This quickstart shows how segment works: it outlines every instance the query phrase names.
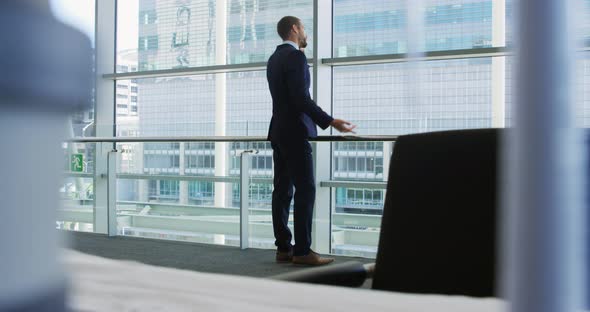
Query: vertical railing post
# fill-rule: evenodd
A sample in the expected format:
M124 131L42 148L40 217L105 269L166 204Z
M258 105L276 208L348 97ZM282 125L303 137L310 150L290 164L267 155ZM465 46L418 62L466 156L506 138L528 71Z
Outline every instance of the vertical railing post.
M111 74L116 71L115 64L116 54L116 14L117 2L113 0L96 1L96 29L95 52L96 66L95 73L96 77L95 94L95 135L99 137L115 137L115 86L116 82L103 77L104 74ZM108 182L106 178L108 174L108 154L113 148L112 143L100 142L95 145L95 168L94 191L95 196L94 219L94 232L108 235Z
M321 62L322 58L332 58L332 13L333 1L315 0L313 2L313 29L314 33L313 40L313 97L317 104L326 112L332 113L332 78L333 74L332 67ZM333 189L320 187L320 181L330 180L331 174L331 143L325 143L319 144L315 142L314 147L314 162L316 182L316 194L312 230L312 248L316 251L322 253L331 253L331 225Z
M104 234L108 234L108 209L109 205L108 200L108 162L108 155L112 148L112 143L98 142L97 141L95 151L95 166L94 189L95 198L94 202L93 219L93 232Z
M108 153L107 160L107 203L108 225L108 236L117 236L117 210L116 204L117 192L116 193L117 186L117 179L116 175L117 171L117 150L113 149Z
M253 150L245 150L241 152L240 179L240 248L245 249L249 248L249 198L250 180L251 158L251 153L253 153Z

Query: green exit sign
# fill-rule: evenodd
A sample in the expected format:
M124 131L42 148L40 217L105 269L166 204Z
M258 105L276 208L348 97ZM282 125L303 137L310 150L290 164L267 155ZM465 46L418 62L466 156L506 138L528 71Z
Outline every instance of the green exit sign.
M84 168L83 159L83 154L74 154L70 155L70 170L73 172L83 172Z

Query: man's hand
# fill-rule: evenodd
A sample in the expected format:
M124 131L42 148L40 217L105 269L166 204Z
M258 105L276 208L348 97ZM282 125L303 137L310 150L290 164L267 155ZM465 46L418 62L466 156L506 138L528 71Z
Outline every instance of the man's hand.
M342 133L351 133L355 134L356 133L352 130L356 128L356 126L349 122L341 119L335 119L330 123L330 127L331 126L337 130Z

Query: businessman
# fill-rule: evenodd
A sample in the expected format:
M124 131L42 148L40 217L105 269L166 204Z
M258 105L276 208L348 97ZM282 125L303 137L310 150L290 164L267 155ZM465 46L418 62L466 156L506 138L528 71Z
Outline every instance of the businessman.
M324 130L330 126L341 132L351 132L356 127L347 121L333 118L321 109L311 98L309 93L310 83L309 66L303 50L307 45L307 38L303 24L299 18L285 15L277 24L277 31L283 42L268 60L267 71L267 78L273 102L273 112L268 135L273 150L274 172L274 189L272 199L272 214L274 235L277 248L276 261L281 263L291 261L296 264L313 265L321 265L330 263L335 259L323 257L310 249L313 211L316 190L313 169L312 149L308 140L317 136L316 124ZM288 226L290 203L294 196L294 223L295 245L291 246L292 234Z

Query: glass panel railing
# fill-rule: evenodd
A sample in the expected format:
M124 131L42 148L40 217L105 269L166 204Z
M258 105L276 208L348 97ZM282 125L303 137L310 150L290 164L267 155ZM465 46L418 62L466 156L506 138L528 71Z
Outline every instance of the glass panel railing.
M64 156L64 177L59 189L61 204L58 214L58 219L55 226L59 229L88 232L94 232L94 172L95 168L94 159L96 143L73 143L69 142L62 145Z
M232 161L232 170L237 170L241 176L245 174L248 181L247 203L248 211L248 243L250 247L270 249L275 248L272 220L273 167L272 150L270 142L244 142L242 143L232 143L231 153ZM238 183L237 188L234 192L234 197L240 202L242 193L241 190L242 185ZM251 151L248 155L248 165L241 163L241 156L244 151ZM242 172L242 168L247 168L248 172ZM290 226L292 231L292 215L290 221Z
M226 190L234 188L235 183L221 182L214 183L198 179L182 180L156 175L141 178L139 175L133 178L119 178L118 183L118 188L131 187L144 190L148 192L147 198L135 197L130 200L123 200L120 196L117 205L118 235L132 236L174 240L235 246L239 246L239 208L213 204L209 205L194 203L203 200L197 189L207 189L220 190L211 186L218 184L224 185ZM181 203L181 195L190 201L187 203ZM185 195L181 189L188 190L189 195Z
M224 174L216 175L215 172L227 172L225 167L216 167L216 165L227 164L230 158L227 152L229 143L198 142L159 142L157 143L117 143L117 150L120 151L117 174L117 208L118 234L123 235L237 246L239 242L239 207L235 205L232 190L236 188L239 178Z
M390 158L393 147L393 142L333 142L332 147L332 180L330 185L333 189L332 212L332 223L331 252L335 254L375 258L376 255L386 190L385 191Z
M61 190L63 203L57 228L81 231L88 231L120 235L257 248L275 249L272 219L273 165L273 152L269 142L257 137L224 139L213 137L194 138L184 141L160 138L139 139L131 138L103 139L103 143L88 143L93 139L82 139L64 145L66 177ZM354 256L375 257L379 236L389 159L393 147L392 138L373 137L376 141L369 141L365 138L351 138L334 142L325 138L312 143L317 185L312 237L314 249L320 252ZM294 206L292 201L289 225L293 233L293 216ZM102 152L98 158L95 151L100 144ZM94 189L95 178L99 187ZM96 190L99 204L95 203Z
M117 197L118 235L124 235L236 246L240 246L240 213L241 191L240 176L241 172L240 159L241 153L246 150L256 151L250 157L248 210L249 214L250 246L260 248L274 248L271 213L272 181L272 151L268 142L237 142L225 143L203 142L160 142L158 143L118 143L117 148L120 153L118 164Z

